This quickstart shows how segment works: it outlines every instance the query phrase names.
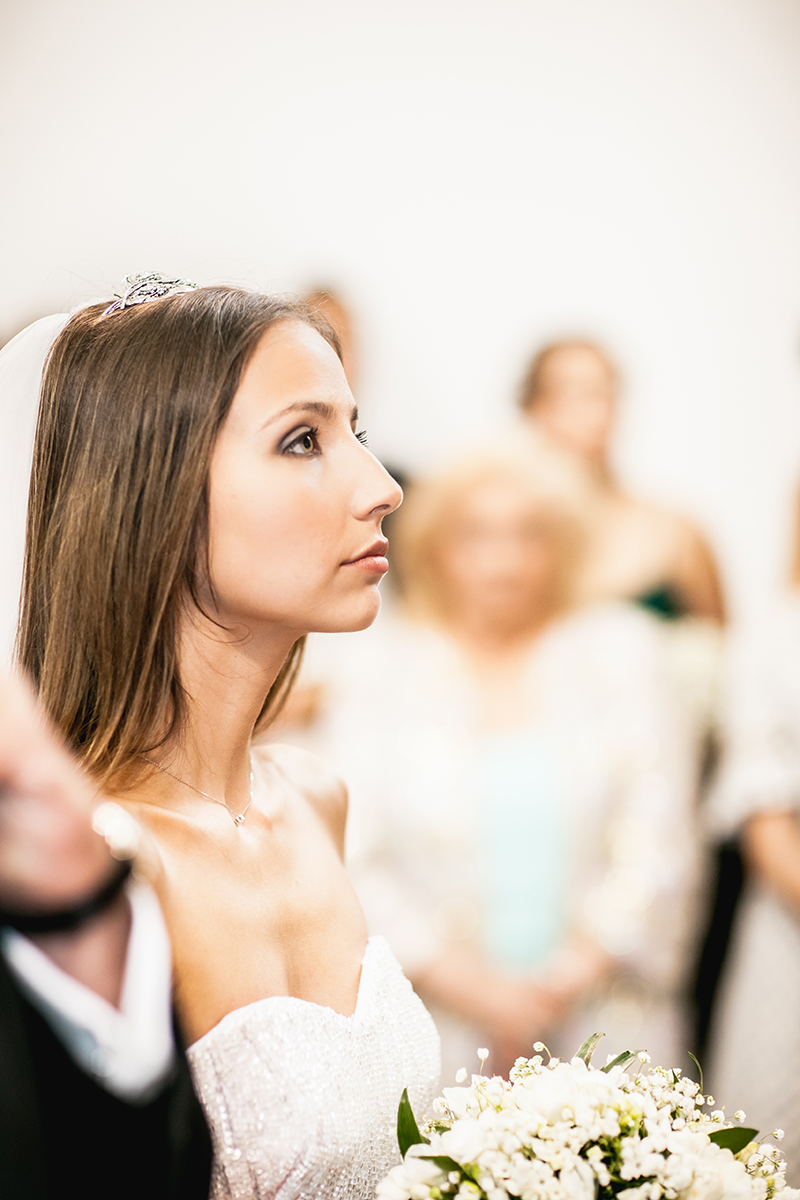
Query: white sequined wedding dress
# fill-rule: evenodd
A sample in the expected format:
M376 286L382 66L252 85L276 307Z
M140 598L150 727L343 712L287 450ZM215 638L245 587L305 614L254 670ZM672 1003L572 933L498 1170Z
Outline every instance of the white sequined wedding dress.
M374 1196L376 1185L399 1160L396 1137L396 1109L405 1086L416 1113L428 1112L439 1080L439 1039L432 1021L382 937L371 937L365 951L356 1007L351 1017L294 997L269 997L232 1012L187 1051L215 1143L213 1200L365 1200Z

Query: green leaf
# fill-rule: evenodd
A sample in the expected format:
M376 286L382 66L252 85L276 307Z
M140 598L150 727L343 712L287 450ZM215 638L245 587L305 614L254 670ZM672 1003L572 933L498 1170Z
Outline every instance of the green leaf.
M438 1168L444 1172L457 1171L461 1172L463 1168L457 1161L447 1156L418 1155L418 1157L426 1161L433 1162Z
M691 1052L687 1050L688 1057L694 1062L698 1069L700 1076L699 1085L700 1083L700 1091L702 1095L704 1090L703 1073L701 1065L695 1055Z
M429 1144L429 1140L421 1135L411 1107L406 1087L403 1091L398 1108L397 1121L397 1136L400 1153L404 1158L411 1145Z
M758 1136L758 1131L754 1129L736 1126L734 1127L716 1130L709 1135L711 1141L724 1149L729 1149L734 1155L738 1153Z
M591 1060L593 1054L599 1042L605 1035L604 1033L595 1033L588 1037L583 1043L579 1049L576 1056L584 1061L588 1066Z
M617 1066L622 1066L623 1068L636 1058L636 1054L626 1050L617 1055L615 1058L600 1069L604 1073L609 1073L611 1069Z

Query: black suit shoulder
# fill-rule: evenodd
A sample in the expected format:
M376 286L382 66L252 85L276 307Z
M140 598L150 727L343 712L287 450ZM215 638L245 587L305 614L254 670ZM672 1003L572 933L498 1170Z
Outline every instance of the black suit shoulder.
M209 1189L211 1150L207 1126L193 1090L186 1056L179 1054L174 1073L157 1095L144 1104L128 1104L107 1092L75 1063L44 1019L22 993L0 955L0 1194L5 1199L48 1200L73 1192L84 1200L142 1200L206 1200Z

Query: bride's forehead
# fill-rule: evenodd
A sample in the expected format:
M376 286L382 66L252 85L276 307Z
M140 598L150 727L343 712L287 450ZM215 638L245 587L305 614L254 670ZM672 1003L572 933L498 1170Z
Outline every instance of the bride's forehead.
M351 407L352 399L340 360L332 346L312 327L301 321L288 320L277 323L262 336L243 374L234 399L234 406L242 410L277 411L300 399L323 401L335 405L341 403Z

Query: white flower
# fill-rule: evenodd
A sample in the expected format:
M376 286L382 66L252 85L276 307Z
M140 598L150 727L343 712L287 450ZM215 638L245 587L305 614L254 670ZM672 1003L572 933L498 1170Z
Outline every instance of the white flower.
M383 1200L415 1200L420 1196L419 1187L441 1179L442 1173L435 1164L413 1156L409 1153L402 1164L392 1169L389 1174L377 1187L375 1196ZM427 1188L421 1195L428 1195Z
M764 1196L764 1191L748 1173L744 1165L736 1160L729 1150L722 1149L712 1143L707 1145L697 1159L694 1179L691 1187L686 1195L693 1200L716 1200L724 1196L725 1200L758 1200Z
M517 1196L524 1200L593 1200L597 1188L607 1188L616 1169L627 1185L625 1200L800 1200L800 1193L785 1187L785 1164L776 1146L750 1144L736 1157L709 1140L709 1134L725 1124L722 1110L708 1111L715 1101L700 1094L699 1086L676 1071L646 1066L647 1057L640 1054L630 1077L620 1066L600 1071L577 1058L564 1062L552 1057L545 1066L540 1056L517 1060L509 1080L472 1074L470 1085L446 1089L434 1106L444 1131L430 1133L430 1145L412 1146L402 1167L395 1168L377 1194L383 1200L429 1200L431 1190L474 1200L480 1190L491 1200ZM422 1155L448 1156L460 1163L477 1165L480 1184L441 1172Z
M467 1076L467 1069L463 1067L458 1069L455 1075L455 1079L456 1083L461 1084L466 1080Z
M446 1105L456 1119L466 1117L468 1104L472 1096L472 1088L467 1088L458 1087L454 1088L443 1088L442 1093Z
M438 1151L460 1163L468 1163L475 1162L490 1143L488 1132L478 1120L468 1117L463 1117L449 1130L441 1134L436 1141Z
M376 1187L376 1197L380 1200L409 1200L410 1189L406 1182L406 1177L402 1175L402 1180L397 1178L402 1167L395 1167Z
M588 1164L577 1158L571 1167L560 1172L560 1181L567 1200L594 1200L595 1188L595 1177Z
M741 1122L746 1119L746 1114L741 1110L737 1110L733 1115L735 1120Z
M782 1129L775 1129L771 1135L778 1140L783 1140L785 1134Z

